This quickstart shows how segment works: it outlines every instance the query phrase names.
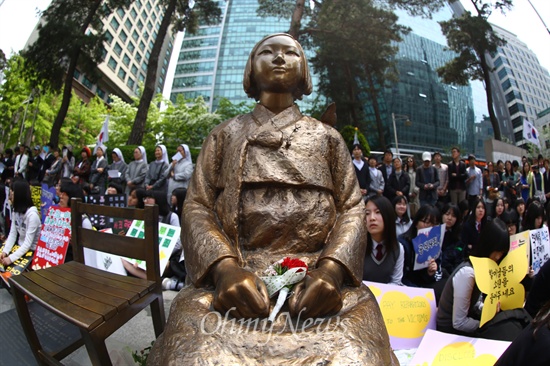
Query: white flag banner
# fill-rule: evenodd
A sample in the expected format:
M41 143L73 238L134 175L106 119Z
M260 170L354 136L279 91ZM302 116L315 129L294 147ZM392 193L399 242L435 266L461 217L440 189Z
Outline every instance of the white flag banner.
M526 119L524 119L523 122L523 138L529 142L530 142L536 145L540 148L540 144L538 136L539 136L538 132L534 125Z
M102 145L109 140L108 128L109 120L110 115L107 115L103 124L100 132L97 139L97 146Z

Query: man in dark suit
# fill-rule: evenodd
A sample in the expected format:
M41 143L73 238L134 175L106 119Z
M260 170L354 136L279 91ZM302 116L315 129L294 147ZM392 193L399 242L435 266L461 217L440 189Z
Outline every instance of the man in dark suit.
M427 204L435 205L437 201L437 188L440 186L439 175L435 167L434 168L431 164L432 155L428 152L424 152L422 155L423 164L416 169L416 185L419 189L419 195L420 205L423 206Z
M392 151L388 149L389 150L386 150L383 157L383 162L378 168L381 172L384 179L385 184L384 191L383 195L389 199L391 200L390 195L388 191L388 184L387 184L390 176L394 171L394 169L392 163L393 159L393 155Z
M402 163L400 158L396 157L393 161L394 170L389 177L386 185L386 189L388 193L387 197L391 202L397 196L402 196L408 197L410 189L410 179L408 173L402 171Z
M448 187L452 204L457 204L466 198L466 185L465 181L467 178L466 166L464 162L460 158L460 151L458 147L453 147L451 151L453 160L448 164Z

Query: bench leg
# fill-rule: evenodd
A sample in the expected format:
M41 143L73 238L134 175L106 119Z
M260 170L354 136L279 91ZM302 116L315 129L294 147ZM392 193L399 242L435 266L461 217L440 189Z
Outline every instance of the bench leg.
M165 316L163 298L164 297L160 296L150 304L152 318L156 337L157 338L163 333L165 324L166 323Z
M25 297L25 293L20 290L16 286L12 286L11 292L24 333L35 358L40 365L45 364L41 357L39 352L43 352L43 350L35 330Z
M94 336L82 329L80 329L82 337L91 361L93 366L113 366L110 358L108 352L104 339L100 339Z

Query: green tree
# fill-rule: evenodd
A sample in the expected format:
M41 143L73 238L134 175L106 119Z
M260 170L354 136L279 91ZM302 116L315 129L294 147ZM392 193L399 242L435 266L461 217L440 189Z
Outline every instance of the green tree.
M177 98L175 105L169 101L165 101L168 105L162 116L160 125L161 136L161 140L168 145L172 146L176 146L182 143L188 144L190 148L200 148L211 130L222 121L222 117L216 113L210 113L204 99L200 96L193 100L187 100L180 94Z
M380 89L389 81L396 81L397 77L393 57L398 49L390 42L399 42L407 29L397 24L397 17L394 13L374 6L373 2L366 0L348 0L345 8L340 5L338 1L324 2L316 17L316 30L310 30L311 43L318 51L312 61L313 67L320 76L319 91L325 96L336 103L339 126L348 124L360 127L364 130L368 129L363 111L364 95L372 102L374 111L379 143L382 149L386 148L385 135L378 100ZM358 32L364 36L357 37Z
M225 98L221 98L217 110L214 112L219 115L222 121L228 120L239 115L246 114L250 112L254 109L255 103L251 101L247 102L244 101L237 104L233 104L229 99Z
M28 75L28 79L32 81L34 87L36 83L45 82L44 86L53 91L63 91L61 104L52 126L50 140L53 145L58 145L60 132L71 103L73 74L78 69L87 75L88 79L95 80L97 75L96 68L97 64L103 61L103 43L106 39L103 30L102 18L108 15L115 8L130 4L127 0L54 0L42 15L43 22L38 26L39 34L38 38L24 53Z
M470 0L475 7L476 15L466 11L461 17L451 19L440 23L443 34L447 37L447 42L450 49L458 53L458 56L436 71L445 83L454 83L460 85L467 85L471 79L484 81L487 98L487 105L490 119L494 132L495 139L502 140L500 128L496 115L494 111L491 81L491 75L492 69L488 66L487 59L488 55L497 51L497 48L505 44L505 40L498 37L487 20L494 8L503 11L512 7L512 0L500 0L493 4L480 0Z
M61 94L49 91L46 89L32 88L30 83L24 78L25 68L25 62L23 57L17 54L8 59L5 71L5 82L0 87L0 143L5 146L15 146L18 142L20 130L22 134L21 139L25 145L38 144L43 145L49 141L53 122L61 104L62 98ZM58 142L63 145L69 144L80 145L94 143L107 110L106 106L99 98L94 98L86 105L77 98L71 98L71 102L65 122L59 133Z
M281 0L277 1L267 0L258 0L258 5L257 14L262 17L273 16L282 19L291 19L291 25L287 32L297 39L301 34L305 34L309 32L309 26L302 27L302 21L304 17L309 17L313 22L309 24L315 24L316 12L323 8L327 4L341 8L340 10L344 11L349 8L347 0L335 0L329 1L313 0L314 8L312 11L306 4L310 1L302 0ZM419 15L427 17L431 17L432 13L438 10L446 4L447 0L385 0L377 2L377 6L386 10L390 10L398 8L405 10L412 15Z
M215 2L211 0L201 0L193 1L185 0L181 1L175 0L164 0L166 8L148 62L147 72L143 91L133 125L132 130L127 142L129 144L141 144L143 139L148 112L155 93L155 87L157 79L157 72L160 53L170 24L174 24L174 31L182 31L183 29L192 34L196 32L200 21L204 24L214 24L219 22L221 11ZM190 5L191 2L195 6Z

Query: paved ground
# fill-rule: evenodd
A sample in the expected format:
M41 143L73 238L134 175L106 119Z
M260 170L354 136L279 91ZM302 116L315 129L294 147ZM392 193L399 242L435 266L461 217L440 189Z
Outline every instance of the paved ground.
M138 351L150 345L155 338L152 321L150 314L150 308L148 307L137 315L107 339L106 344L112 361L114 365L135 365L131 355L133 351ZM63 365L80 366L91 365L88 355L85 348L82 347L62 361ZM15 307L10 294L5 288L0 288L0 313L7 311ZM164 291L163 295L166 314L167 319L169 313L171 302L178 293L173 291Z

